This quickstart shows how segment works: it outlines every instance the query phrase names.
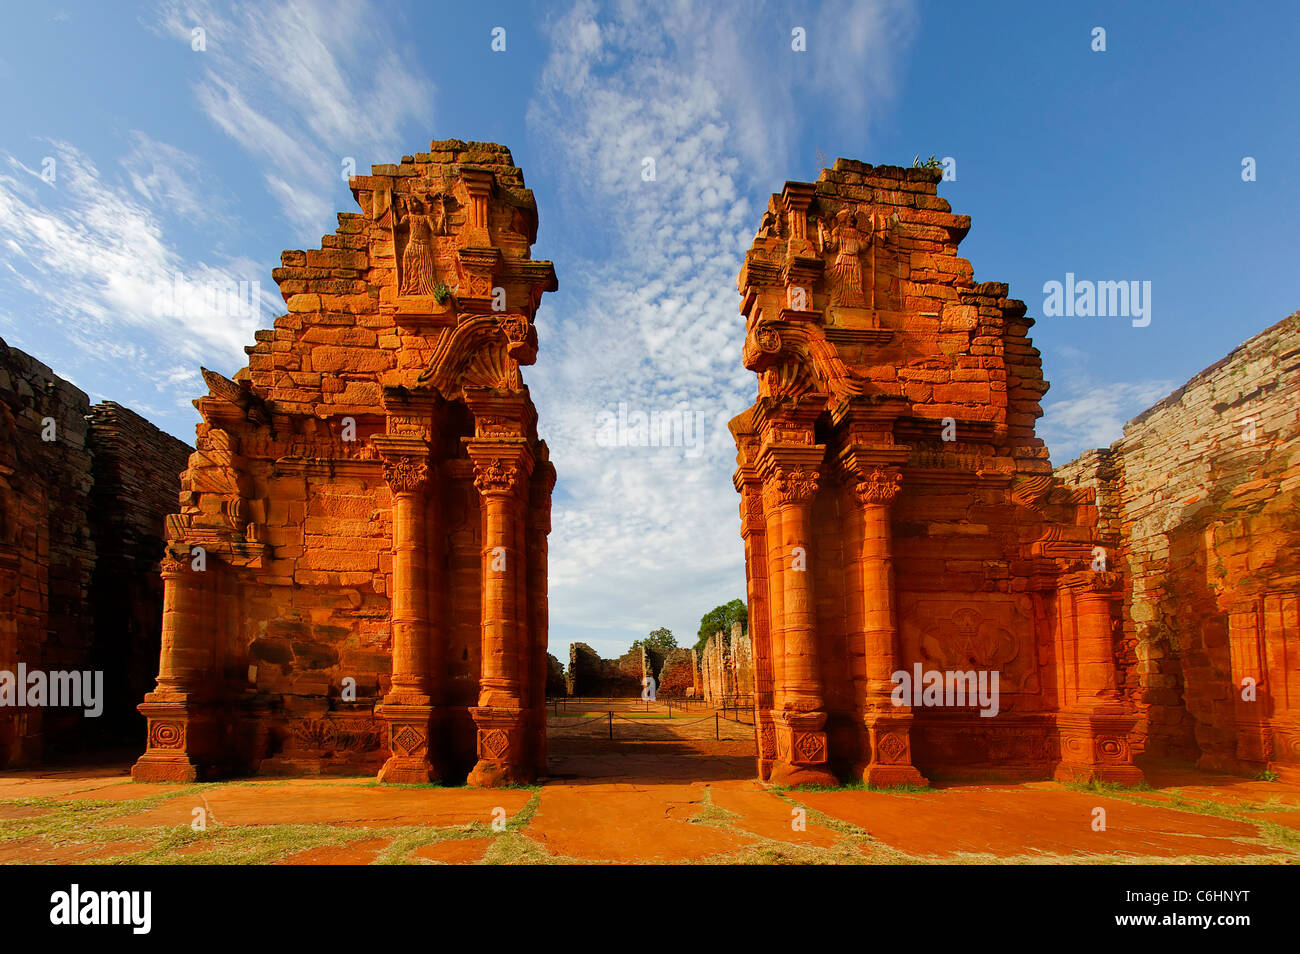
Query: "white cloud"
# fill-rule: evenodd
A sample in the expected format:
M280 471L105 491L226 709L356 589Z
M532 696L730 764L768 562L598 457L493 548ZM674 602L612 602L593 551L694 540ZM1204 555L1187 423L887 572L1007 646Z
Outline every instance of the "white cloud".
M791 26L762 10L676 3L664 9L621 3L607 13L582 0L549 26L552 49L528 115L531 128L550 146L549 164L566 172L559 197L568 218L599 237L557 246L563 297L540 314L543 352L529 380L560 477L551 539L552 651L563 658L566 642L581 638L605 654L624 651L630 639L667 624L685 646L693 643L701 614L746 592L737 495L730 484L736 451L725 423L754 400L757 380L739 364L743 330L735 281L767 196L792 175L788 148L800 135L790 87L797 82L822 82L816 68L800 79L804 64L828 57L839 69L826 95L850 85L855 95L839 112L848 123L874 114L896 50L883 41L898 37L901 4L858 3L839 11L852 29L810 29L810 53L796 54L788 48ZM597 416L620 406L648 412L683 408L708 422L700 448L601 447L594 438ZM654 181L643 180L645 157L654 159Z
M196 367L200 362L233 370L244 364L243 348L279 301L270 288L254 299L252 287L264 270L246 257L216 262L187 260L168 243L161 214L148 203L157 201L174 210L176 201L202 203L176 170L198 170L194 158L144 137L136 142L160 146L176 168L166 173L128 157L129 188L106 179L91 159L66 142L51 142L56 174L53 186L11 155L0 164L0 237L12 252L0 282L29 297L22 322L12 311L0 319L21 332L24 342L57 341L58 372L66 377L90 363L108 366L86 379L122 380L124 389L157 378L156 370L165 360ZM162 294L174 292L178 273L185 288L220 288L246 281L247 303L261 309L262 319L251 306L242 313L228 300L185 298L177 309L168 309ZM194 396L192 384L180 389L172 376L165 390L179 406ZM9 303L23 300L19 294L6 294Z
M1163 380L1099 383L1080 373L1058 387L1067 395L1061 400L1045 400L1043 404L1044 415L1036 431L1048 445L1053 463L1059 465L1074 460L1085 450L1107 447L1122 435L1125 423L1170 393L1177 386L1175 382Z
M205 174L197 158L176 147L154 139L142 131L132 131L133 150L121 161L135 191L148 204L156 208L167 208L178 216L210 220L217 219L228 224L229 220L221 214L222 204L218 187Z
M357 172L366 172L372 163L391 162L410 149L399 134L410 121L427 130L431 123L433 88L418 64L394 52L399 43L389 20L369 4L338 0L316 3L242 3L221 11L205 0L176 0L163 6L157 27L188 46L195 26L205 29L206 51L193 53L204 65L194 90L202 111L225 133L261 165L264 182L304 241L315 241L324 230L331 230L344 157L354 158Z

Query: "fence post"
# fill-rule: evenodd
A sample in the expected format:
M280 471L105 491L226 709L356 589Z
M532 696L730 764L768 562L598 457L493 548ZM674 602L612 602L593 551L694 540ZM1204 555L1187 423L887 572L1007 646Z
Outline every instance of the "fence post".
M612 741L613 739L613 712L611 709L608 713L609 725L609 740Z
M715 741L720 741L720 723L719 716L717 712L715 712Z

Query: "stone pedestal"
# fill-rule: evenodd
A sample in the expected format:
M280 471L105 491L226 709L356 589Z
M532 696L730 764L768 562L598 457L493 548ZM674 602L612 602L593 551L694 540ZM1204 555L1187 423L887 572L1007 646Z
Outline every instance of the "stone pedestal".
M834 786L840 784L827 767L828 755L828 742L824 728L827 716L824 712L801 713L787 710L774 713L776 756L771 768L770 781L778 785L815 785Z
M205 767L189 753L213 748L204 744L213 734L211 721L200 707L177 700L170 702L144 702L137 708L147 718L147 750L131 769L132 780L146 782L193 782L202 779Z
M375 711L388 724L390 756L377 775L380 782L399 784L426 784L441 781L441 774L430 754L438 750L437 715L435 708L428 705L401 705L385 703Z
M530 784L536 780L535 764L528 757L524 738L527 713L521 708L475 707L470 710L477 729L477 750L478 760L468 778L468 784L481 787L496 787L520 784Z
M1061 712L1056 716L1060 740L1061 760L1053 776L1059 781L1081 782L1100 781L1136 786L1144 781L1143 772L1133 765L1128 738L1136 720L1117 706L1112 709L1098 708L1088 712Z

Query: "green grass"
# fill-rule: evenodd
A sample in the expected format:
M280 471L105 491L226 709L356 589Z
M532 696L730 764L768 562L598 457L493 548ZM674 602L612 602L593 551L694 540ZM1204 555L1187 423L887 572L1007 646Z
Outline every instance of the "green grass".
M1075 781L1061 783L1067 790L1104 794L1112 794L1126 792L1150 792L1155 790L1145 781L1132 785L1128 785L1121 783L1095 780L1085 782Z

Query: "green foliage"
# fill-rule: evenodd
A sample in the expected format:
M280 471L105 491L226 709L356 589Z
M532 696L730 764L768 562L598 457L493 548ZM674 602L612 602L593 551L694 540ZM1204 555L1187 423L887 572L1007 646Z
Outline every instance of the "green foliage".
M664 653L670 650L678 648L675 637L669 629L661 627L651 632L645 639L639 639L633 642L631 648L635 650L642 647Z
M702 617L695 649L702 651L707 640L720 630L725 634L724 638L729 640L732 623L739 621L743 629L747 630L747 606L741 599L734 599L727 603L716 607Z
M942 164L933 154L926 160L922 161L919 155L914 157L913 168L926 168L930 169L941 168Z
M433 297L438 304L443 304L450 295L450 290L443 282L439 282L434 286L433 293Z

